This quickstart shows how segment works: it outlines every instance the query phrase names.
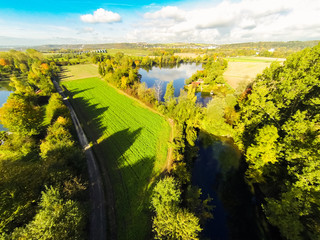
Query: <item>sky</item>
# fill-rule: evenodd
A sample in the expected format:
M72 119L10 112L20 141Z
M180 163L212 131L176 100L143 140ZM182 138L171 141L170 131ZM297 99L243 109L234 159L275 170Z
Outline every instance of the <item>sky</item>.
M170 43L176 42L217 44L264 41L289 41L320 40L320 0L199 0L177 0L165 1L155 0L151 1L143 0L102 1L98 0L27 0L0 0L0 46L34 45L53 44L81 44L127 42Z

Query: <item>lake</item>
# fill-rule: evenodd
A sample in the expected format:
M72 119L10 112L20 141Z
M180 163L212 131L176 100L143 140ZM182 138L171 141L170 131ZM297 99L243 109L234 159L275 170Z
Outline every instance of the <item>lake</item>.
M175 89L174 96L178 97L180 93L180 89L183 89L185 85L185 80L189 78L198 70L202 70L202 64L190 63L192 64L181 64L177 66L171 68L167 67L158 68L160 67L154 67L150 70L140 69L138 73L142 75L141 82L145 82L149 88L161 85L160 98L163 102L167 84L171 81L173 81L173 85ZM200 93L197 93L197 102L203 104L204 106L212 99L211 96L205 96Z
M0 107L4 106L3 105L7 100L7 99L12 92L11 90L10 92L10 86L9 88L8 82L0 82ZM5 127L4 129L1 123L0 125L0 131L6 130Z

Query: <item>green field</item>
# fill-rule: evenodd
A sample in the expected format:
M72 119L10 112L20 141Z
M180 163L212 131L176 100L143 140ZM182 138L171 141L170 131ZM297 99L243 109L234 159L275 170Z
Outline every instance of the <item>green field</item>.
M92 77L97 77L99 76L98 71L98 66L94 64L77 64L79 65L74 65L66 66L62 67L62 70L60 78L65 81L71 80L75 80L80 79Z
M83 125L85 131L90 141L92 142L94 151L102 167L108 170L115 195L116 203L117 224L118 236L119 239L143 239L150 238L149 234L151 230L151 221L149 207L150 199L150 193L155 180L161 173L166 161L170 131L170 127L163 117L145 108L138 102L120 93L108 84L97 78L86 79L62 82L69 92L69 96L72 96L71 101Z

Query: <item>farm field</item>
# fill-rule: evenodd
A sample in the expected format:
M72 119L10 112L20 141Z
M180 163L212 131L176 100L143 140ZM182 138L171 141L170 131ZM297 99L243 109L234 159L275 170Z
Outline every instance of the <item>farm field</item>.
M261 74L265 68L270 66L271 62L278 61L283 63L283 59L270 58L260 57L238 57L236 58L225 58L228 62L228 67L223 76L227 82L232 88L236 89L239 85L243 85L253 81L257 74Z
M112 183L116 205L118 239L145 239L150 237L151 223L149 208L150 204L150 195L153 185L165 166L167 157L168 143L170 135L170 127L163 117L147 109L138 102L121 94L115 89L98 78L89 78L85 79L62 82L71 98L71 102L81 121L88 138L93 145L93 149L100 163L101 167L107 169Z
M65 81L72 80L87 78L93 77L97 77L99 76L98 71L98 66L94 64L77 64L79 65L75 65L65 66L62 68L61 79Z

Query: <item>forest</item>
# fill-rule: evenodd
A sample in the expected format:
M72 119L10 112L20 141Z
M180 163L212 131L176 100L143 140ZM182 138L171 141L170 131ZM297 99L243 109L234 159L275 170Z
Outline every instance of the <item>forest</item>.
M241 91L236 91L228 86L222 75L228 64L221 54L206 54L193 59L183 59L165 50L159 52L152 57L129 56L119 52L113 55L106 53L88 53L85 58L98 65L98 72L103 80L129 95L138 99L164 116L173 126L173 137L169 144L172 151L172 164L153 188L150 202L152 229L154 239L199 239L206 220L215 216L210 197L201 200L201 189L192 185L192 173L193 162L198 153L198 148L195 143L201 131L213 137L226 137L234 142L241 153L243 162L246 168L244 178L260 204L260 209L269 224L275 227L283 240L320 239L319 196L320 170L318 162L320 154L320 44L313 47L289 55L283 63L274 62ZM70 64L70 60L62 60L60 56L44 58L40 53L34 50L29 50L24 53L13 51L0 56L0 78L10 79L10 84L15 90L6 103L0 110L0 121L11 132L1 132L0 161L1 174L6 177L1 178L1 218L0 229L3 239L39 239L40 234L50 234L45 239L66 239L87 237L85 232L87 221L86 205L88 200L86 190L87 179L83 157L76 140L68 112L61 99L54 90L50 79L58 78L59 66ZM159 99L156 88L148 88L140 81L139 68L149 69L153 66L175 65L189 61L203 63L203 70L197 72L190 78L186 80L187 87L175 98L173 83L168 83L163 102ZM199 87L199 82L214 96L205 108L197 103L195 94ZM74 55L79 61L85 57Z

